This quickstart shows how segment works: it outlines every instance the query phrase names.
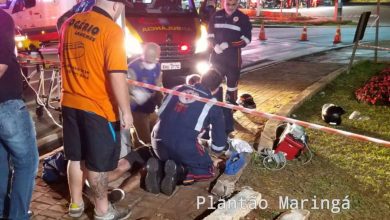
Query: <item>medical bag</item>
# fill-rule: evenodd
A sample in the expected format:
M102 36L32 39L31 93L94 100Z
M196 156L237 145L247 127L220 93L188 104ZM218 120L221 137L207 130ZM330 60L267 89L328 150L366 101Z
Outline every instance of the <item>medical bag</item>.
M281 152L285 153L285 156L287 160L292 160L299 156L301 153L305 148L305 142L304 144L301 140L295 139L293 135L291 134L286 134L276 147L275 149L275 153Z

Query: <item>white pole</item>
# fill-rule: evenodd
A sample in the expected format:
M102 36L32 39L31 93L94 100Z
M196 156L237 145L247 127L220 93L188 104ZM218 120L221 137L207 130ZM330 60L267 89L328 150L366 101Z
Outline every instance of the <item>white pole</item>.
M377 63L378 44L379 30L379 23L380 15L379 17L380 11L380 0L377 0L377 8L376 13L378 17L376 21L376 27L375 40L375 44L376 48L375 49L374 62Z
M261 6L263 5L260 4L260 0L256 0L257 5L256 10L256 16L260 16L261 10Z

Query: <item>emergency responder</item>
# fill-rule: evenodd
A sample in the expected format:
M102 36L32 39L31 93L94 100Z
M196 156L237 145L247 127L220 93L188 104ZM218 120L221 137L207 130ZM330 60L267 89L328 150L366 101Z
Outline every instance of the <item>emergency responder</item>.
M132 133L133 147L136 148L146 144L150 146L151 140L150 135L157 118L155 111L158 106L160 106L163 94L160 92L136 86L131 86L129 87L132 99L131 106L133 117L138 119L134 123L134 129ZM161 50L159 45L148 41L144 46L143 52L141 57L131 62L128 66L129 67L128 74L128 78L141 82L158 86L162 86L162 74L159 61Z
M250 43L252 26L248 16L237 10L238 6L238 0L224 0L224 9L217 11L210 20L208 28L208 35L210 44L213 48L211 59L212 66L215 68L226 78L227 88L225 100L228 103L236 105L238 87L237 89L242 60L241 57L241 49ZM232 110L224 109L224 113L226 122L226 132L229 133L233 131L233 114ZM223 101L223 91L221 86L216 96L219 101Z
M214 176L214 167L213 162L208 152L198 141L199 134L203 131L206 126L212 125L212 140L211 149L213 152L220 153L225 149L227 143L227 139L222 111L221 107L213 105L212 103L205 103L197 101L192 98L174 96L170 94L166 96L162 105L159 111L159 120L154 127L152 134L152 146L155 153L161 161L165 162L164 171L165 175L162 179L162 171L159 161L155 158L149 159L147 163L147 174L145 180L146 190L153 193L159 193L160 191L167 195L172 194L178 182L185 184L190 184L196 181L206 180ZM210 70L207 74L203 75L200 82L192 86L188 85L177 86L175 90L181 92L197 96L208 99L212 99L213 95L217 92L219 87L222 82L222 78L216 70Z

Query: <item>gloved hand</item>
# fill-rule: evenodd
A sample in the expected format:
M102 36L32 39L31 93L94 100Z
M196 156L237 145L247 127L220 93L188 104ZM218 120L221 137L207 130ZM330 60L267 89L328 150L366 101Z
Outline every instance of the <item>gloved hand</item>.
M145 103L151 96L151 93L147 92L145 89L139 88L134 88L132 92L132 97L135 102L139 105L141 105Z
M228 48L229 46L227 42L224 42L219 45L221 47L219 48L223 50L222 51Z
M222 50L219 44L216 44L214 47L214 51L216 54L220 54L223 52L223 48Z

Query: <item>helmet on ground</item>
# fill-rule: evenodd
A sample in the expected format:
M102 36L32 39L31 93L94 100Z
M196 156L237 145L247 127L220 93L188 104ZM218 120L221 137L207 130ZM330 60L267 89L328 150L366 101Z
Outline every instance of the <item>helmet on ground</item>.
M246 93L244 94L242 94L237 101L238 104L243 107L251 109L255 109L256 107L256 103L255 103L253 98L250 94Z
M324 104L322 107L322 119L327 123L333 125L340 125L341 123L341 115L345 114L346 113L344 109L342 107L332 104Z

